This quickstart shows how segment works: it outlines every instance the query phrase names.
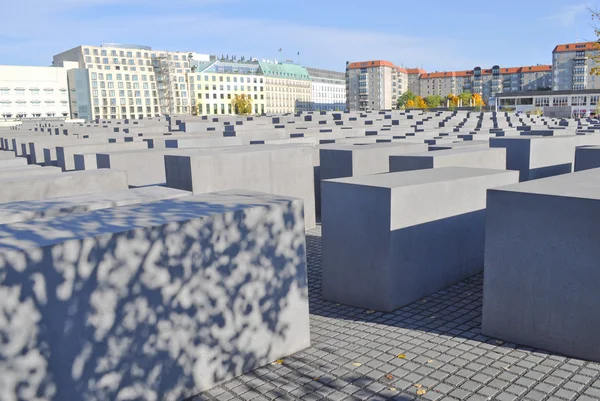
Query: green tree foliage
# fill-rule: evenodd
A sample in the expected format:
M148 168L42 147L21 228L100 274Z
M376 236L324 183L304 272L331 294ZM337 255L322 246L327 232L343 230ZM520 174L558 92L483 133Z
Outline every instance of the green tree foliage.
M416 95L411 91L407 91L400 96L397 101L397 105L398 109L406 107L409 100L415 101Z
M457 96L461 101L462 99L462 105L463 107L467 107L470 105L469 103L473 96L471 92L466 91Z
M440 106L443 100L442 96L436 95L432 95L428 96L424 99L426 103L429 108L436 108Z

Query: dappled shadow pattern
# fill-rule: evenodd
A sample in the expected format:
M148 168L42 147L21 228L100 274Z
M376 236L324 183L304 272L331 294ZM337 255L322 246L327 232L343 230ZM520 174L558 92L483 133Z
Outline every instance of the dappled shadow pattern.
M321 300L321 234L319 228L309 232L306 238L311 321L311 347L286 358L282 364L269 364L240 377L226 382L196 397L192 401L209 400L412 400L458 401L463 400L573 400L586 401L600 399L600 364L586 362L499 341L480 334L482 275L477 275L393 312L381 313ZM409 283L397 282L398 290L402 290Z
M227 196L202 195L158 202L0 226L0 400L181 400L228 379L309 346L305 244L302 202L268 195L245 195L229 191Z

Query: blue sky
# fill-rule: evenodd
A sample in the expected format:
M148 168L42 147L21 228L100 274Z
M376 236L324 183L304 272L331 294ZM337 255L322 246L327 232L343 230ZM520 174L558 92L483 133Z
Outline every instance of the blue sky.
M106 42L149 45L156 49L190 51L220 55L224 54L271 59L292 59L306 66L344 71L346 61L384 59L406 67L422 67L428 71L466 69L479 65L488 68L495 64L505 67L551 63L551 51L556 44L575 42L577 35L581 41L595 39L587 6L596 7L600 3L565 0L440 1L366 0L327 1L307 0L293 1L273 0L7 0L0 25L0 64L35 65L49 65L54 54L83 44L94 45Z

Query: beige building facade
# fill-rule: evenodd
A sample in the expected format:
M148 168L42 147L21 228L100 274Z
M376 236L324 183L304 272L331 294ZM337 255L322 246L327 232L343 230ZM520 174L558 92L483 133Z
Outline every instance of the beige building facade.
M347 63L346 68L346 88L347 100L346 105L348 110L389 110L396 107L398 97L403 93L407 91L409 86L409 76L406 69L399 67L388 61L382 60Z
M596 60L600 53L600 45L596 42L583 42L558 45L554 48L552 56L553 66L552 89L556 91L571 90L577 90L600 89L600 77L591 74L593 68L600 67L600 65Z

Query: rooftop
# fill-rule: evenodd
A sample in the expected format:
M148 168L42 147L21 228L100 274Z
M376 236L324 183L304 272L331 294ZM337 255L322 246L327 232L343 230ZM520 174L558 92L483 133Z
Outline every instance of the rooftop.
M562 52L584 51L587 50L600 50L600 46L598 42L581 42L577 43L564 44L558 45L554 48L553 53Z

